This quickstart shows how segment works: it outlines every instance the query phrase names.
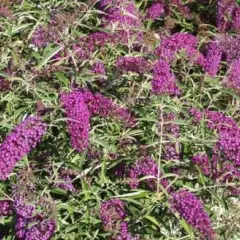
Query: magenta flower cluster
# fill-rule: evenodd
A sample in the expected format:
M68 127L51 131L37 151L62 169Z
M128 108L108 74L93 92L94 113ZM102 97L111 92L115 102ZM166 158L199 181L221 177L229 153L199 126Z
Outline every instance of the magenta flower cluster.
M121 4L122 3L124 5L128 4L129 2L132 3L134 2L132 0L128 1L124 0L125 1L119 0L101 0L99 1L100 9L105 11L107 12L109 8L110 8L110 9L115 7L115 8Z
M1 200L0 203L0 217L3 216L7 216L12 214L12 202L7 200Z
M211 160L211 162L205 154L201 155L197 155L192 158L193 162L197 164L205 175L209 176L215 180L225 183L228 182L233 182L236 180L240 180L239 168L240 164L240 151L239 147L240 141L240 129L236 122L231 118L226 116L221 113L213 111L204 111L202 114L200 111L191 109L191 114L195 117L195 121L198 122L204 117L206 120L206 124L209 129L215 130L218 134L218 139L213 149ZM202 116L200 119L200 114Z
M114 33L112 35L111 39L113 43L117 44L121 43L122 44L128 44L129 40L134 38L138 41L142 41L143 33L137 30L142 26L140 14L138 10L133 1L123 0L125 1L106 1L100 2L101 9L105 11L107 14L103 16L102 20L103 26L109 29L114 29Z
M73 55L75 56L78 61L82 61L90 58L95 50L104 46L108 43L110 43L109 44L114 42L114 38L112 34L103 32L96 32L80 37L76 43L72 44L71 49Z
M144 157L138 160L130 167L129 172L128 170L129 186L133 189L138 188L140 184L140 179L143 177L148 177L146 176L150 177L142 181L144 183L152 190L155 190L157 186L158 166L156 162L152 158L148 156L149 157ZM160 182L161 185L169 191L171 191L171 190L168 186L170 185L169 184L166 178L161 177Z
M44 219L42 215L38 213L36 207L33 205L27 204L21 199L23 198L16 198L14 202L14 208L16 215L16 222L15 226L16 236L17 236L19 240L33 240L37 239L44 240L49 240L53 234L56 228L56 224L54 220L52 219Z
M140 178L144 176L148 176L152 178L150 178L145 180L149 188L154 189L156 188L156 178L158 174L158 169L157 164L151 157L148 157L140 159L139 160L135 162L133 166L130 168L129 173L129 184L132 189L136 188L139 186L140 182Z
M233 19L233 24L232 22L233 27L238 34L240 33L240 7L236 7L234 12Z
M77 151L81 152L88 148L89 142L90 118L94 115L98 115L102 117L111 117L116 118L124 122L128 126L133 126L135 122L135 119L127 109L120 106L112 101L112 99L105 97L99 93L94 94L89 91L81 89L83 90L73 91L69 93L61 93L60 98L64 108L65 108L68 119L68 129L71 139L71 144Z
M217 73L219 69L220 61L221 63L222 54L222 50L218 43L216 42L210 42L207 46L207 51L205 61L204 70L212 77L214 77Z
M235 37L227 34L220 34L222 35L217 35L216 38L215 42L217 43L221 50L223 55L223 60L226 60L228 64L231 64L240 58L240 37L238 36Z
M173 212L177 212L180 216L182 218L199 232L201 233L202 239L214 239L214 232L211 226L211 221L208 215L204 209L204 205L203 204L195 195L184 189L182 189L177 192L171 194L171 197L169 201L170 203L171 208Z
M105 75L106 72L105 67L103 63L104 62L99 61L97 62L95 62L92 67L92 71L94 74L98 74Z
M62 93L60 97L62 103L64 108L65 108L67 117L68 119L68 129L71 139L71 144L73 148L80 152L84 151L88 146L89 142L90 117L90 113L86 104L84 98L82 94L78 92L73 92L69 93Z
M88 41L88 37L83 37L79 39L78 43L77 43L72 46L72 51L74 55L78 61L82 61L88 59L92 54L95 48L92 42L90 41Z
M104 75L100 77L97 77L97 80L101 83L103 83L105 80L106 70L104 65L103 62L99 61L98 61L94 63L91 68L91 72L95 75L95 74L98 75Z
M237 124L232 118L228 117L227 117L221 113L213 111L205 111L204 114L208 120L207 125L210 129L217 130L219 137L218 141L215 147L215 149L222 152L228 160L231 160L236 166L240 166L240 151L239 147L240 141L240 129Z
M187 56L191 61L192 62L197 64L201 66L204 66L205 62L205 58L204 57L197 49L198 43L198 38L188 33L176 33L174 34L166 37L162 40L160 45L156 48L155 53L156 55L162 59L163 59L168 62L171 62L175 60L176 54L180 52L181 51L185 51L185 52Z
M158 60L156 64L154 65L153 70L153 78L151 82L152 88L152 92L155 94L162 95L166 94L171 95L178 95L182 92L180 90L176 84L175 76L174 75L171 71L170 67L168 63L162 60Z
M226 60L230 67L228 67L228 75L226 79L225 79L223 83L228 87L233 89L237 91L239 91L239 82L238 84L239 79L238 74L237 72L239 63L240 55L240 40L239 36L235 37L225 34L221 34L223 35L217 35L214 41L211 42L207 45L204 69L211 77L213 77L217 74L221 60Z
M110 33L102 32L95 32L93 33L92 33L88 35L87 40L91 42L94 46L103 46L107 43L110 43L112 40L112 35Z
M131 3L126 4L128 3L123 4L121 3L122 4L117 4L112 6L112 7L107 8L107 13L109 14L105 16L106 27L112 24L116 23L120 26L119 27L125 28L124 27L130 28L128 27L139 27L141 26L141 22L139 18L139 14L135 4Z
M21 160L24 156L28 154L40 141L46 130L46 126L39 117L29 117L26 119L16 127L12 131L4 140L0 147L0 179L5 180L15 167L17 161Z
M148 62L145 58L141 57L125 56L123 57L119 57L117 60L116 65L117 69L121 71L122 72L132 72L140 74L142 74L148 71L150 66Z
M164 4L160 3L153 3L147 10L146 15L146 19L155 20L160 18L164 13Z
M213 154L211 158L207 155L204 153L194 155L192 159L192 162L198 166L204 175L208 177L217 182L226 184L226 186L230 193L237 195L240 193L240 188L237 186L227 186L226 182L227 183L231 184L238 183L240 180L240 172L239 168L234 165L231 161L229 161L220 155Z
M231 88L238 92L240 91L240 58L233 62L233 63L230 67L229 72L225 81L224 82L225 85L229 88Z

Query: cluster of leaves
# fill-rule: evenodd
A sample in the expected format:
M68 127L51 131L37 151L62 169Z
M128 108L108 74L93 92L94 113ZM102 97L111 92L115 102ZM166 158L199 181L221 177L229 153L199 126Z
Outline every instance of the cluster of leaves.
M99 1L89 0L82 1L48 0L24 0L22 1L2 1L0 8L0 140L1 143L14 127L29 115L40 115L49 127L41 142L30 154L19 161L7 180L0 183L1 200L12 199L12 186L21 182L24 192L24 184L33 184L39 196L43 196L55 205L55 218L57 222L57 228L52 239L64 240L81 239L111 239L111 232L105 231L100 216L100 207L103 202L112 198L118 198L126 203L127 219L129 230L133 235L139 235L141 239L200 239L199 233L176 214L171 211L169 204L169 193L160 187L153 190L143 184L133 191L129 186L129 177L126 173L120 177L115 173L124 165L126 170L142 157L150 156L157 162L161 178L166 178L171 186L176 190L184 188L194 192L203 202L212 222L212 226L216 234L216 239L240 239L240 221L238 212L240 202L238 196L232 196L227 189L228 183L218 183L205 176L191 160L192 156L199 152L211 152L217 140L217 133L208 129L204 120L200 125L193 123L189 108L207 109L220 111L238 121L239 117L239 96L231 90L225 88L221 81L226 75L227 64L223 61L221 69L216 77L210 77L198 66L189 62L184 53L179 53L171 64L171 68L178 82L181 92L181 96L153 95L151 89L151 71L142 74L128 72L122 73L116 66L117 59L122 56L143 56L152 66L158 59L152 52L159 45L161 36L178 32L189 32L197 36L200 41L200 48L206 44L218 31L215 25L216 1L184 1L192 12L191 18L187 18L179 9L172 6L172 14L154 21L146 20L140 29L144 36L140 46L130 41L126 44L108 44L103 48L96 48L88 58L79 60L73 52L72 44L82 45L83 37L95 32L106 31L101 22L105 13L98 7ZM125 126L121 121L107 117L95 116L91 118L89 148L81 154L72 148L67 128L67 119L59 97L60 92L69 92L74 88L84 88L112 99L120 106L126 107L134 114L136 121L134 127ZM45 47L36 47L31 40L39 26L48 28L52 19L56 21L49 34L58 34L61 41L50 41ZM0 229L5 235L4 239L14 239L14 217L1 217L0 222ZM73 177L71 181L77 191L69 191L60 187L59 182L63 181L62 174L63 170L71 171ZM175 144L176 151L181 153L181 160L163 158L165 146L169 141ZM170 123L180 126L180 137L176 139L158 129ZM151 5L152 1L139 0L135 3L140 13L144 14L145 10ZM91 70L95 63L100 61L104 63L106 74L96 74ZM174 112L175 120L166 122L163 116ZM83 50L91 52L86 44ZM153 176L144 176L143 181Z

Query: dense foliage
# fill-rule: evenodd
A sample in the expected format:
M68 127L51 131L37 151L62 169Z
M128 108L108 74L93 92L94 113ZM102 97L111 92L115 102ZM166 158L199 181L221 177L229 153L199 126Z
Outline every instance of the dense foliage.
M39 240L57 239L61 240L99 240L210 239L240 240L240 124L240 100L240 7L235 0L83 0L6 0L0 2L0 206L0 239Z

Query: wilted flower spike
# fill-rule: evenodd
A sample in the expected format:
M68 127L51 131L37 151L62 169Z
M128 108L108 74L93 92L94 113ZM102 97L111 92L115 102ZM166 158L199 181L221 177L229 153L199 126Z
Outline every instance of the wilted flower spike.
M195 123L200 123L201 120L203 116L202 112L195 108L191 108L190 110L189 108L189 112L191 116L192 116Z
M36 29L32 36L32 40L31 38L32 44L33 44L37 47L44 47L51 43L55 43L59 41L60 39L60 35L57 28L50 26L46 27L40 27Z
M117 199L111 199L107 201L103 203L102 203L100 211L100 217L102 221L105 231L109 231L112 232L116 231L120 231L120 228L119 223L123 222L126 217L126 213L124 209L125 205L121 200Z
M155 190L157 186L158 167L156 162L150 157L145 157L136 161L130 169L128 174L130 187L133 189L138 187L140 183L140 178L143 177L149 176L151 178L144 180L144 181L151 190ZM166 178L161 178L160 183L165 189L166 187L169 193L172 189L168 188L169 184Z
M234 12L237 6L237 4L235 0L220 0L218 1L217 2L217 26L220 31L225 31L230 29L232 25L232 23L231 23Z
M183 14L184 17L189 18L191 15L191 10L186 6L184 4L182 0L171 0L170 2L171 4L176 6L177 10L182 14Z
M210 161L207 155L205 154L195 154L197 155L193 156L192 161L194 163L199 167L204 175L209 176L210 176L211 172L211 166Z
M0 147L0 179L5 180L15 167L16 162L22 159L26 155L34 148L36 147L37 143L39 143L46 130L46 126L39 117L29 117L26 119L16 127L13 130L6 138Z
M164 139L169 141L165 144L164 145L164 149L163 158L167 160L180 160L181 156L181 152L182 146L177 140L180 136L180 127L178 124L174 123L166 123L169 121L175 121L176 117L174 113L170 113L168 114L164 114L163 119L164 117L163 134L167 136L164 137ZM161 131L161 127L160 125L160 129Z
M146 60L142 57L131 57L125 56L123 57L119 57L117 60L116 65L118 69L119 70L125 72L134 72L140 74L142 74L148 71L149 69L149 64L147 60Z
M125 203L118 199L113 198L115 199L111 199L103 203L101 206L100 216L105 227L106 226L113 226L120 220L124 220L124 219L126 216L125 209L124 211Z
M100 217L102 221L104 228L105 231L111 232L114 236L110 239L117 240L139 240L139 238L137 237L132 237L128 230L128 225L125 219L127 215L125 211L125 203L120 200L120 199L115 198L104 202L101 204L100 213Z
M106 74L106 70L104 65L103 62L99 61L98 61L94 63L91 68L91 72L95 75L95 74L98 75L104 75ZM103 83L105 80L105 78L103 77L98 77L97 80L101 83Z
M10 82L5 79L4 79L0 77L0 93L3 92L10 90L11 86L10 88Z
M169 200L171 208L173 212L178 212L181 218L182 218L189 224L193 226L196 230L200 232L204 240L205 239L209 239L213 240L214 238L214 232L211 226L211 221L207 213L205 212L203 203L193 194L188 191L184 189L181 190L172 194L170 200Z
M72 182L72 180L70 176L68 175L64 175L66 176L61 176L61 179L57 181L54 185L59 188L63 189L67 191L76 192L77 190L74 186Z

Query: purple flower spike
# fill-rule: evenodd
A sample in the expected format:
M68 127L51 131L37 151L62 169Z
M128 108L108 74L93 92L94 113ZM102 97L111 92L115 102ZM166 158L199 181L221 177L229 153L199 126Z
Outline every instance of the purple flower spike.
M55 220L51 219L44 219L43 215L44 214L39 212L34 204L31 205L24 202L25 200L21 197L17 197L14 202L14 207L16 215L16 223L15 227L16 235L19 240L33 240L37 239L44 240L50 240L56 228L56 224Z
M240 58L234 62L230 67L230 70L227 76L227 78L225 82L226 86L233 89L234 90L238 92L240 91Z
M191 61L196 63L200 62L201 63L203 61L200 61L202 56L200 52L198 50L197 52L198 41L197 37L194 36L188 33L176 33L163 39L161 43L157 48L155 51L156 55L168 62L172 62L175 58L176 53L177 53L182 50L184 50Z
M147 19L155 20L161 17L164 13L164 5L160 3L155 3L151 5L152 6L147 9L146 18Z
M160 60L154 65L153 74L153 78L151 83L152 87L152 92L155 94L164 95L162 94L174 95L178 95L181 93L175 82L175 77L171 72L170 65L169 67L168 63L162 60Z
M66 114L69 119L68 120L68 128L71 139L71 143L72 147L76 149L77 151L82 152L88 147L89 141L90 118L90 114L87 106L84 101L84 98L81 92L79 92L75 91L75 92L61 94L61 101L66 111Z
M56 226L56 225L55 221L50 219L51 220L46 220L41 222L37 224L36 224L27 230L24 240L37 240L35 239L42 240L49 240L53 234L55 230Z
M181 190L172 194L170 199L169 201L173 212L178 212L181 218L182 218L189 224L193 226L196 230L200 232L204 240L205 239L209 239L213 240L214 238L214 232L211 226L211 221L207 213L205 212L203 203L193 194L188 191L184 189Z
M0 200L0 217L3 216L7 216L12 214L12 205L11 201L6 200L2 200L1 202Z
M46 126L39 117L28 117L13 130L6 138L0 147L0 179L5 180L15 167L17 161L19 161L26 155L34 148L36 147L37 143L39 143L46 130Z
M220 61L221 61L222 53L221 49L218 43L214 42L211 42L207 47L206 61L205 64L204 69L211 77L215 77L219 69Z

